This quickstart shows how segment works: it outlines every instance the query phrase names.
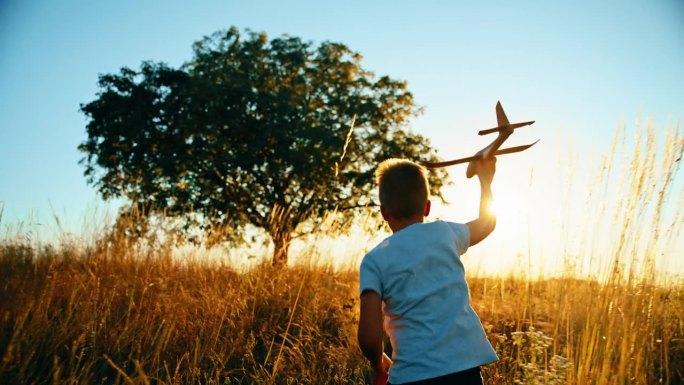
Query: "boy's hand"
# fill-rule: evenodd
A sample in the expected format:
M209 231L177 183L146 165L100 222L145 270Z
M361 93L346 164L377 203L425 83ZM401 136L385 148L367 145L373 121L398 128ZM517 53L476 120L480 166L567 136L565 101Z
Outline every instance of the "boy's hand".
M479 178L482 183L491 184L496 170L496 156L491 158L486 158L474 161L474 169L475 173Z
M373 385L386 385L388 381L389 377L389 370L393 363L393 361L383 352L382 360L379 368L373 368Z

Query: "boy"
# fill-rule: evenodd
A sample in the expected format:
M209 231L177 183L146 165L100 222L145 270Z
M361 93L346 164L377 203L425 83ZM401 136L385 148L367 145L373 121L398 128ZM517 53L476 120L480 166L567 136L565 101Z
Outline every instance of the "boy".
M375 384L409 384L482 384L479 366L497 361L498 357L487 339L479 319L469 303L469 291L460 257L470 246L477 244L492 232L497 218L487 209L492 197L491 184L495 171L495 159L477 161L474 166L480 182L481 190L479 217L465 225L441 221L422 223L430 211L429 188L425 168L407 160L389 159L380 164L376 172L382 216L394 233L364 256L360 269L360 316L358 330L358 340L362 351L371 363ZM384 312L385 328L393 349L393 361L383 353L382 338Z

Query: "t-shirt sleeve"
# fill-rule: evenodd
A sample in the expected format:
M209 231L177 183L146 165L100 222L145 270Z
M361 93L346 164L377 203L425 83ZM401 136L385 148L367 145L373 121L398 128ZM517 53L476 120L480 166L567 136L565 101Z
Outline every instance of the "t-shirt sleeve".
M447 222L451 229L454 234L454 239L460 256L466 252L470 245L470 232L468 227L466 224L458 223Z
M377 293L382 297L382 287L380 274L380 270L376 263L372 259L367 256L363 260L360 267L360 288L359 295L363 294L364 291L369 290L375 291Z

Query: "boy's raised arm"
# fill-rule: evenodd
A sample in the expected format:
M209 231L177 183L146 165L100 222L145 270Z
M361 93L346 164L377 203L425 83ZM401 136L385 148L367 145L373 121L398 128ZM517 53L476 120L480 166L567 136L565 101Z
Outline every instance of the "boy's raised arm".
M495 168L496 158L480 160L475 162L475 172L478 176L480 182L481 190L479 213L478 218L467 223L470 234L470 246L477 244L488 236L494 229L496 225L496 215L491 211L490 206L492 199L492 194L491 185L495 172Z

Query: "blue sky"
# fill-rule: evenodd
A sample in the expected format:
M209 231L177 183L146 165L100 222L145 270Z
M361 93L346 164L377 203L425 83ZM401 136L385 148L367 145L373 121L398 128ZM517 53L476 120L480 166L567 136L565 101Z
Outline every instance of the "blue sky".
M571 139L580 157L608 146L620 120L631 126L638 115L654 116L657 128L664 128L669 118L681 118L684 111L684 1L585 1L563 2L537 1L495 2L455 1L210 1L192 2L171 0L155 1L0 0L0 201L4 205L3 224L27 220L31 212L36 222L49 222L53 211L75 229L86 212L102 205L93 188L86 185L76 146L85 139L85 120L78 105L95 99L97 74L117 71L122 66L137 68L143 60L161 61L177 66L191 58L191 44L203 36L231 26L267 32L271 37L285 33L316 42L325 40L340 41L364 56L363 66L379 74L405 80L425 112L413 122L412 129L432 139L444 158L465 155L487 143L473 132L493 125L495 101L501 100L511 120L537 120L535 127L510 140L518 145L542 137L546 153L553 154L561 143L548 140L559 133ZM462 178L460 170L454 170L454 178Z

